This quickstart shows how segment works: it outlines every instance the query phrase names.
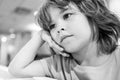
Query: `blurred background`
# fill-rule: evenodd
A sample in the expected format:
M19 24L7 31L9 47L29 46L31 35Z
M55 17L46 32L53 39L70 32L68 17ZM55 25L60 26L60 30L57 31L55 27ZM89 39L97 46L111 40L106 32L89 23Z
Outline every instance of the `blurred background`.
M43 0L0 0L0 65L3 65L8 66L10 62L16 54L30 39L34 33L35 32L41 29L40 28L40 27L35 24L35 22L34 15L36 11L37 11ZM41 48L39 52L38 50L38 56L39 54L40 53L49 52L47 48L43 46L42 49Z
M10 62L21 48L29 41L32 36L36 31L40 30L40 27L35 24L35 21L34 14L39 8L43 0L0 0L0 65L8 66ZM120 0L105 0L106 4L110 9L112 11L119 16L120 16ZM37 54L36 58L39 58L39 53L48 53L49 55L49 50L47 45L44 46L38 50L38 56Z

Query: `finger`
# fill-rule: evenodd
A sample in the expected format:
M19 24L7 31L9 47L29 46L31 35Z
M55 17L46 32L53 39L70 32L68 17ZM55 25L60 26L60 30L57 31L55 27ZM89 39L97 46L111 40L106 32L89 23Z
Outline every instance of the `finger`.
M51 47L55 50L57 54L60 54L65 57L69 57L70 55L62 51L65 50L57 44L52 40L50 41L52 42L48 42L52 45L49 47Z
M57 44L52 40L53 48L55 48L60 51L61 51L65 50Z
M69 57L70 55L64 52L62 52L54 48L52 49L54 50L56 54L60 54L61 55L64 57Z
M66 53L60 52L60 54L64 57L69 57L70 55Z
M42 34L42 39L48 43L51 48L52 46L52 38L51 40L50 34L49 36L47 32L43 31Z
M66 53L62 53L62 56L66 57L70 57L70 55Z
M63 51L63 48L62 48L55 43L50 36L44 36L44 40L47 42L50 47L55 48L60 51Z
M49 46L58 50L59 51L63 51L64 49L54 42L50 35L48 35L50 34L44 31L43 31L42 35L43 33L42 37L48 44Z

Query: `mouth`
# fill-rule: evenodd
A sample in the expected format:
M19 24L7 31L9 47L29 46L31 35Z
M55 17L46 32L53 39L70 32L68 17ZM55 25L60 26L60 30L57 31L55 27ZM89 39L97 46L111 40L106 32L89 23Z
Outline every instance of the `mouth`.
M59 42L63 42L64 39L74 36L72 35L65 35L61 37L61 41Z

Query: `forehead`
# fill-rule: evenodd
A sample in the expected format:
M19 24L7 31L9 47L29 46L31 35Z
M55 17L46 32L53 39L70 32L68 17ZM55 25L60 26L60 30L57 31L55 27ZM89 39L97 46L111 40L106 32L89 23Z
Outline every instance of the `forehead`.
M65 12L70 10L71 11L80 11L76 5L72 3L69 3L69 4L63 7L61 7L54 5L50 5L48 11L49 12L50 12L54 13L55 11L59 13L60 14L64 13Z

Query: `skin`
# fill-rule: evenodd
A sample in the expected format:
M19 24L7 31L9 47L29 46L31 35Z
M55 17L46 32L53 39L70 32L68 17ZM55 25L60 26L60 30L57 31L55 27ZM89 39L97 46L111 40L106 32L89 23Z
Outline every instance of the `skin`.
M52 28L50 32L53 39L68 52L72 53L76 53L82 51L80 50L84 48L82 47L86 47L86 45L88 45L90 43L91 39L91 31L90 26L87 19L75 6L71 5L70 7L72 8L67 8L69 9L63 12L59 9L57 8L51 7L49 11L52 19L52 25L54 25L54 26L53 30ZM61 42L60 41L62 36L66 35L73 35L65 39ZM60 30L63 28L65 30Z
M91 27L85 15L84 14L80 12L77 6L71 3L70 3L68 8L67 9L62 11L62 10L53 6L52 5L49 9L49 12L52 22L51 24L52 26L50 33L52 38L55 42L56 43L62 47L65 51L72 55L74 59L79 63L77 64L86 65L93 66L97 66L101 64L109 58L110 57L105 55L99 56L98 55L97 46L96 42L92 40L92 32ZM65 38L61 43L61 37L65 35L72 35L72 36Z
M52 37L56 43L57 43L64 48L66 52L71 53L74 58L75 59L80 63L84 60L86 62L85 60L89 61L93 55L93 57L95 56L96 58L96 47L95 49L96 45L95 42L93 42L91 38L92 38L92 35L91 28L87 19L84 14L82 14L76 6L72 4L70 4L70 6L67 10L63 11L61 9L53 7L50 7L49 11L51 16L52 22L52 24L50 24L55 26L51 29L51 31L50 32ZM61 42L60 41L62 36L66 35L73 35L65 39ZM87 58L91 57L90 58L90 59ZM62 30L63 29L65 30Z
M35 57L38 49L46 42L47 42L50 47L52 47L56 52L57 50L57 54L60 54L64 56L69 56L65 53L63 53L63 49L64 50L73 56L73 57L78 64L90 66L97 66L102 64L106 61L107 61L110 56L108 55L104 55L100 56L96 55L98 54L97 49L97 45L95 41L92 41L92 34L91 27L89 24L87 19L79 10L75 5L71 3L69 8L63 12L58 8L57 8L50 6L49 10L52 21L51 25L56 25L51 27L53 27L50 32L50 34L47 32L43 30L40 31L36 33L35 34L28 42L19 52L12 61L9 66L9 72L16 76L21 77L26 77L41 76L45 76L45 74L43 72L43 68L39 60L35 61L34 60ZM65 35L73 35L70 37L65 38L61 43L61 37Z

